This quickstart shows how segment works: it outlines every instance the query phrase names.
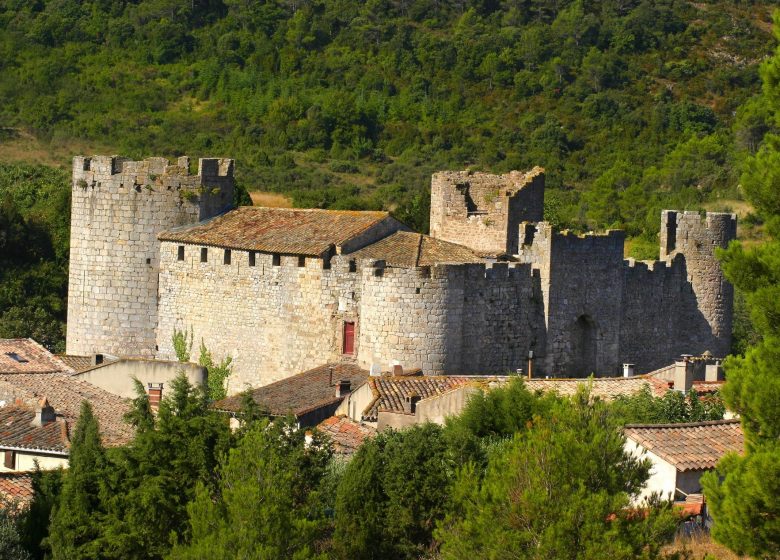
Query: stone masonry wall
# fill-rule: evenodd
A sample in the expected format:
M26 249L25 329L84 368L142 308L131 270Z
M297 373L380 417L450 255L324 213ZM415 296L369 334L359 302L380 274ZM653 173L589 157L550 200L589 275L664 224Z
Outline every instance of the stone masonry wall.
M179 158L174 166L164 158L152 158L137 162L118 157L97 156L92 158L76 157L73 164L70 261L68 306L67 353L85 355L98 352L127 356L152 356L155 351L155 329L157 321L157 286L159 267L159 250L158 233L171 227L195 222L216 215L233 201L233 160L200 159L198 175L189 175L189 158Z
M480 252L500 254L505 253L513 254L517 252L517 230L522 221L539 221L543 220L544 170L537 167L527 173L515 171L505 175L496 175L472 172L440 172L433 175L431 183L431 199L430 232L433 237L464 245Z
M202 339L217 361L227 356L233 357L233 373L229 381L229 393L236 393L250 386L260 386L341 358L343 321L357 321L360 292L359 271L349 273L349 258L333 257L330 269L324 269L322 258L306 258L304 267L298 267L298 257L282 255L278 266L274 266L272 254L256 253L254 267L249 266L249 253L232 249L230 264L224 264L224 248L207 247L207 263L200 262L201 246L185 245L184 261L178 261L178 243L163 242L161 249L160 297L157 342L160 358L176 359L171 339L175 329L191 331L194 337L192 359L197 360Z

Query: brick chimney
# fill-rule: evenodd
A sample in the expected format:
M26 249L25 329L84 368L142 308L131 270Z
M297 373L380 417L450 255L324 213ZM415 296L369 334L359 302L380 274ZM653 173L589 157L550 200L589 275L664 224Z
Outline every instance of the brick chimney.
M150 406L153 411L158 410L160 403L162 399L163 387L163 383L148 383L148 393Z
M351 391L351 381L342 379L339 382L336 388L336 398L343 398L347 396Z
M50 406L47 399L45 397L38 402L35 411L35 415L31 423L31 425L39 427L47 425L55 421L56 419L56 414L54 408Z

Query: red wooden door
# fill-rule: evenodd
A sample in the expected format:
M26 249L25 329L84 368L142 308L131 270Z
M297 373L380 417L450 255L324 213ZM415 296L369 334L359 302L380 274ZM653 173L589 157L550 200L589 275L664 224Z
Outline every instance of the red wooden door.
M354 354L354 346L355 324L354 322L344 322L343 337L343 354Z

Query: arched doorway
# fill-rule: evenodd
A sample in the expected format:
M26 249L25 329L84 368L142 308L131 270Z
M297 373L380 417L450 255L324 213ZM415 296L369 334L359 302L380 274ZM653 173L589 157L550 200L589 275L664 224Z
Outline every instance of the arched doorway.
M599 375L598 366L598 351L597 328L595 323L590 316L583 314L572 325L570 333L571 349L569 374L574 377L586 377L592 374Z

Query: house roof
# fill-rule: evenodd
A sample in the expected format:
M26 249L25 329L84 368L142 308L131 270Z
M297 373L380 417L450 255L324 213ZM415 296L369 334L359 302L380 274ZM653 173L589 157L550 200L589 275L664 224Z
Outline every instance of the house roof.
M368 372L354 364L344 363L333 363L323 365L255 389L250 392L255 401L273 415L279 416L291 413L299 417L308 412L342 401L344 397L336 397L336 388L340 380L349 380L352 392L368 380ZM237 412L241 411L242 395L238 394L221 400L213 404L214 409L230 412Z
M525 386L531 391L556 392L562 396L573 396L581 385L590 386L592 396L608 400L621 396L629 396L640 392L648 386L654 396L663 396L668 390L668 385L665 381L643 376L635 377L591 378L552 378L548 379L536 378L524 380Z
M14 471L0 472L0 507L2 506L1 502L15 502L21 505L25 504L32 500L34 493L32 485L32 478L31 473Z
M80 372L93 367L91 356L61 355L60 355L57 357L75 372Z
M317 429L328 436L333 444L334 452L340 455L347 456L352 455L363 442L368 438L373 437L377 433L376 428L357 422L346 416L342 415L329 417L318 425Z
M351 254L355 258L364 258L384 260L388 266L403 267L431 266L436 264L484 262L477 254L467 247L438 239L422 234L403 231L399 231Z
M74 372L67 364L34 340L28 339L0 339L0 374L39 373L52 373L56 372L67 373Z
M66 453L69 446L69 438L67 421L63 418L59 417L50 422L43 425L37 426L32 423L37 413L27 405L8 405L0 409L0 448L16 448L59 453Z
M378 211L348 211L254 207L243 206L195 225L177 227L159 234L159 240L273 253L320 256L333 246L338 247L384 220L393 220L388 212Z
M743 452L744 446L743 434L739 420L727 420L693 423L648 425L627 425L624 430L625 436L677 468L678 471L700 470L714 468L719 460L728 452Z
M363 420L373 422L377 421L379 412L405 413L405 400L410 396L416 395L423 399L430 398L471 383L482 384L492 381L501 381L506 378L491 376L416 376L406 375L404 376L382 376L369 378L369 382L373 395L373 399L363 412L362 416Z
M99 423L103 443L108 446L124 445L133 438L133 428L124 421L124 416L130 409L129 401L75 377L58 374L0 374L0 398L10 404L22 404L34 408L40 399L46 398L59 416L66 420L71 427L75 425L80 413L81 404L85 399L91 403L94 414Z

